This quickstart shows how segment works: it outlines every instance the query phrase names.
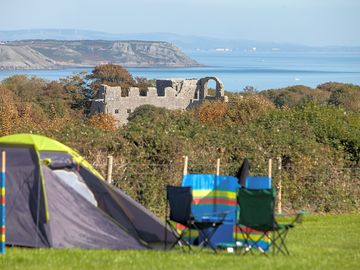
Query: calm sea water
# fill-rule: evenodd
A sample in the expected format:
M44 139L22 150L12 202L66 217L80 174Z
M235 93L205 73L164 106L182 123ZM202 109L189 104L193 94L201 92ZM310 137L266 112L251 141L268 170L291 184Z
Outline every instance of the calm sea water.
M360 84L360 52L310 52L302 53L270 52L266 53L260 52L194 52L188 54L193 58L208 67L194 68L164 69L156 68L130 68L129 70L134 77L141 76L149 79L172 78L199 78L207 76L217 76L222 80L227 90L234 91L242 90L246 86L252 86L259 90L282 87L301 84L312 87L325 82L333 81L347 83ZM56 80L70 75L77 72L84 71L91 72L91 68L68 68L70 69L52 70L32 70L0 71L0 80L15 74L26 74L30 76L36 76L51 80ZM210 82L210 87L214 87L214 82Z

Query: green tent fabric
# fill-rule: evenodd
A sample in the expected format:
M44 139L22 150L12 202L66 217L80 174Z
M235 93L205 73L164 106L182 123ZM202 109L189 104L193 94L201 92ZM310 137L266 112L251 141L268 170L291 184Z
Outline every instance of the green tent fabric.
M69 153L73 157L74 161L83 166L89 170L99 178L102 180L104 180L103 176L99 172L94 169L92 165L85 160L78 152L71 148L57 141L44 136L32 134L27 134L17 134L5 136L0 138L0 143L4 144L8 143L9 144L29 145L33 145L37 152L44 151L52 151L56 152L56 151Z
M89 170L99 178L99 179L104 180L100 173L95 170L81 155L71 148L57 141L41 135L30 134L20 133L22 134L17 134L5 136L0 138L0 144L23 145L29 145L33 146L38 156L38 160L41 161L40 157L39 152L42 151L65 152L71 155L71 156L76 163L83 166ZM45 193L46 191L43 173L42 170L40 170L44 202L45 210L45 214L46 222L48 222L50 217L48 206L47 197Z

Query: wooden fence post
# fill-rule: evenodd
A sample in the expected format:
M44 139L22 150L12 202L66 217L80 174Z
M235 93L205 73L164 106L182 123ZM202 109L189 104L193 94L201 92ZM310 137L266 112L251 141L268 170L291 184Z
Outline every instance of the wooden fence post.
M282 213L282 161L281 157L278 157L278 160L279 180L277 188L277 211L278 213Z
M108 157L107 155L107 174L106 181L110 184L112 183L112 179L113 163L113 156L109 155Z
M184 156L183 159L184 157L184 164L183 171L183 175L187 175L188 173L188 156Z
M271 178L272 176L272 159L269 159L268 164L268 177Z
M217 161L216 171L216 175L219 176L220 174L220 158L218 158Z

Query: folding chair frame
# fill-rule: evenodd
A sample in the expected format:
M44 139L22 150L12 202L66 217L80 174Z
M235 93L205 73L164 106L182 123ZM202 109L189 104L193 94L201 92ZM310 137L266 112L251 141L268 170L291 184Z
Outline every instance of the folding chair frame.
M200 247L200 251L205 247L210 247L217 254L216 246L211 243L211 239L214 235L222 223L221 221L217 222L213 222L211 226L204 228L200 228L202 222L197 222L193 220L188 224L187 228L190 232L190 239L191 237L191 230L195 229L198 231L202 241L197 245ZM177 243L184 251L184 247L187 247L190 252L192 249L190 243L184 239L183 239L187 230L183 231L179 234L175 226L167 219L166 221L165 236L165 242L164 249L166 250L174 248ZM171 244L169 248L167 248L167 224L171 231L176 238L175 242Z
M175 245L179 244L180 247L184 250L185 247L188 247L189 251L191 251L191 244L187 241L183 239L184 236L186 232L185 230L179 234L175 226L172 225L174 224L171 224L170 220L166 219L165 230L165 240L164 249L167 250L173 249L175 246ZM172 233L176 238L176 241L171 244L169 248L167 248L167 231L168 225Z
M259 247L260 241L267 239L269 240L273 255L280 253L284 255L291 255L286 245L286 238L289 230L295 226L295 223L301 223L304 212L299 212L291 223L287 224L278 224L275 218L275 213L273 219L274 223L268 230L264 230L255 226L253 227L249 226L244 230L240 223L236 221L236 224L240 229L241 234L243 239L243 243L240 249L243 250L242 254L245 254L249 253L254 254L253 250L255 246L263 255L267 256L266 252ZM252 229L261 233L261 236L256 240L251 237L251 229ZM236 243L238 243L237 234L236 235Z
M271 242L271 238L268 231L262 232L261 236L257 239L257 240L253 238L251 234L252 232L247 226L248 230L244 230L243 227L238 224L242 237L243 241L242 246L240 246L240 250L244 250L243 254L245 254L249 253L254 254L254 248L256 248L263 254L267 256L267 255L264 250L261 249L258 244L264 239L268 238ZM239 242L236 236L236 243L238 243Z
M193 227L194 225L194 229L198 230L199 233L202 238L202 242L199 243L200 248L201 247L200 251L201 250L205 247L208 246L216 253L217 253L216 246L213 245L211 241L211 239L214 235L218 229L221 224L223 224L223 221L218 221L220 222L213 222L211 226L204 229L200 229L196 222L194 222Z
M195 220L191 213L191 217L186 224L182 224L187 227L190 232L190 239L191 237L191 230L195 229L198 231L202 241L197 245L201 246L200 251L205 247L210 247L217 254L216 247L211 243L211 239L225 219L227 212L221 212L221 218L215 222L209 221L204 222ZM192 250L191 245L188 241L184 240L183 238L186 232L186 229L179 234L175 226L170 222L170 218L167 215L169 209L168 203L166 204L165 227L165 239L164 248L165 250L174 248L176 244L179 244L184 251L184 247L188 247L189 252ZM176 241L171 244L169 248L167 246L167 241L168 225L171 232L176 237Z

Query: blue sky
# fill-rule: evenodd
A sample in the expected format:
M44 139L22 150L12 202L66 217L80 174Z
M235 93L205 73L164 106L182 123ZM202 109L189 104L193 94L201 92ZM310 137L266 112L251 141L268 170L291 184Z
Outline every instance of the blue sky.
M244 39L267 41L297 43L311 45L341 45L360 46L360 0L215 0L99 0L0 0L0 30L8 30L46 28L64 28L92 30L114 33L129 33L168 32L180 34L209 36L221 38Z

